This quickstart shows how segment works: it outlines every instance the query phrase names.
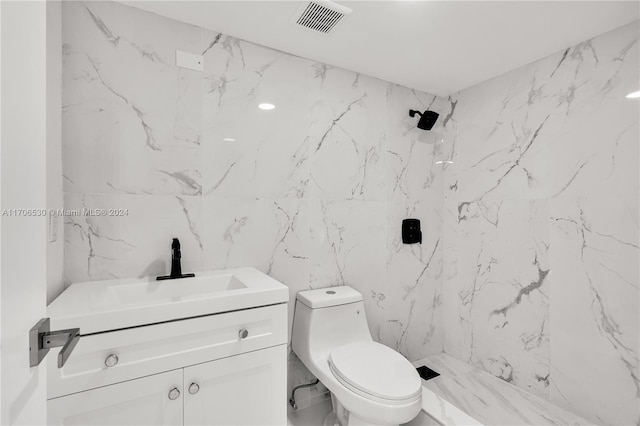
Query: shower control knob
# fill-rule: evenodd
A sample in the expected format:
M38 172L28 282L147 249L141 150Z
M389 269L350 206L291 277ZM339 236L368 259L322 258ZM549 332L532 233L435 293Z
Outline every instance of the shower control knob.
M111 354L106 357L105 362L104 362L106 367L109 368L116 366L118 364L119 360L118 356L114 354Z
M240 339L245 339L248 335L248 330L243 328L244 329L239 330L238 334Z
M189 393L193 395L197 394L199 390L200 389L198 384L196 383L191 383L188 389Z
M175 400L179 398L180 394L180 392L178 388L172 388L169 392L168 396L170 400Z

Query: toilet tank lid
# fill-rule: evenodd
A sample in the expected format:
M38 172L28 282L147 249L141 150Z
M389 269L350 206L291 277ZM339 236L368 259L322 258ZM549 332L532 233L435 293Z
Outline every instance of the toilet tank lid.
M347 286L338 286L312 290L303 291L297 292L297 299L310 308L314 309L340 305L362 301L362 296L359 292L352 288Z

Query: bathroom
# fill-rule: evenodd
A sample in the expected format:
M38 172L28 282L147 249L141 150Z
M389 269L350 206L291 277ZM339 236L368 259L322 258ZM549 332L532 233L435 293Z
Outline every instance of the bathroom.
M0 3L1 119L0 424L337 424L486 425L563 424L640 425L640 238L639 231L640 3L633 1L454 1L172 1L4 1ZM378 395L359 405L342 395L355 384L332 369L339 361L303 348L314 336L304 327L333 322L326 345L366 340L351 368L386 392L398 388L403 367L415 398L399 416L367 418L385 397ZM313 4L335 21L319 29L303 26ZM217 363L215 392L189 372L204 374L207 363ZM156 393L124 385L142 380L161 384ZM357 320L338 322L340 308L356 308ZM190 414L217 402L226 403L200 419ZM439 376L422 380L414 367L433 369ZM220 379L219 370L236 372L232 379ZM240 356L255 367L237 367ZM225 343L201 343L225 337Z

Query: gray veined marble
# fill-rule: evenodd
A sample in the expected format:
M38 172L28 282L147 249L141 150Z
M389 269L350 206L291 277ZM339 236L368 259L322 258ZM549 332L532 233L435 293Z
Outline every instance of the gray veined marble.
M185 245L185 261L195 260L187 269L199 270L254 265L290 286L292 299L298 289L349 284L364 293L371 329L382 340L413 359L442 350L442 329L438 327L442 256L440 232L441 169L433 166L434 146L417 142L414 120L407 116L409 108L438 108L442 99L369 77L258 46L230 36L175 22L113 2L70 3L64 7L65 187L68 205L127 204L131 216L123 218L101 218L92 222L68 220L67 280L72 281L165 272L163 236L179 236ZM422 246L406 247L400 243L398 223L407 215L424 217L427 236ZM175 49L204 55L205 69L200 73L173 67ZM273 111L263 111L255 107L263 101L277 105ZM151 227L158 227L153 241L145 241ZM119 238L132 246L116 247Z
M428 404L426 408L431 416L446 424L469 424L469 419L465 415L484 425L590 425L588 421L543 399L496 378L486 372L471 366L443 353L430 356L416 363L430 368L440 373L438 377L423 382L423 386L434 395L441 404ZM463 415L448 407L449 404L462 411Z
M203 30L203 37L207 46L204 50L205 70L203 76L202 104L204 193L219 196L239 196L273 198L302 198L307 190L308 182L309 116L308 112L310 68L309 61L227 36ZM266 111L256 108L261 102L268 102L277 106L274 110Z
M96 280L166 274L170 267L170 245L172 236L179 237L182 245L183 259L183 270L188 271L199 271L203 270L202 227L202 205L200 197L160 195L84 194L67 193L64 200L66 209L126 209L126 214L119 216L70 216L64 218L65 228L65 283L70 283Z
M169 237L179 237L183 245L185 271L253 265L289 286L293 302L297 290L347 284L363 292L371 329L378 338L411 358L419 358L442 350L442 328L438 328L442 255L440 233L441 170L433 167L433 147L416 142L417 134L410 131L414 124L407 114L409 108L436 108L441 99L372 78L268 49L226 35L175 22L113 2L64 4L64 165L66 206L127 206L128 217L68 218L65 264L67 282L166 273ZM424 246L405 247L399 242L399 222L407 215L424 217L427 235ZM204 55L204 73L176 68L172 60L176 49ZM291 357L291 387L310 377ZM256 108L263 101L277 105L271 112ZM314 391L308 398L322 398L322 391Z
M444 191L443 234L444 242L443 315L445 351L482 368L496 376L531 391L600 424L635 424L640 422L639 306L638 157L638 104L624 97L637 86L639 28L638 21L451 96L456 106L448 126L455 136L444 149L453 162L444 169Z
M384 174L380 173L384 168L385 125L384 84L379 80L322 64L314 64L310 90L311 120L309 131L309 171L310 177L309 196L318 198L381 201L385 199L385 187Z
M113 2L67 2L63 3L63 171L66 208L129 208L126 217L66 217L65 222L65 280L69 282L167 273L170 237L181 238L185 271L253 265L290 287L291 302L297 290L347 284L363 292L372 336L413 360L444 351L603 425L639 422L638 301L638 197L638 104L623 99L638 83L638 25L634 23L453 95L445 99L290 55ZM445 135L445 144L423 143L408 109L433 109L441 114L434 130ZM423 245L403 245L400 240L400 221L410 216L423 220ZM178 68L173 61L176 49L204 55L204 73ZM308 373L290 357L291 387L310 378ZM271 112L257 109L261 101L277 105ZM321 389L308 392L308 400L324 397Z
M132 9L123 20L120 6L110 2L71 2L63 4L63 85L62 98L64 188L66 192L97 193L197 195L201 193L202 181L197 161L200 151L200 77L194 73L174 67L175 49L190 51L200 44L200 29Z
M504 380L535 391L542 395L547 395L549 369L548 360L549 356L548 321L549 316L548 277L549 272L548 251L547 203L543 201L527 201L513 200L487 205L480 203L460 208L460 233L465 236L459 238L457 279L467 285L460 285L458 294L459 312L463 334L463 358L484 368ZM521 226L529 221L528 227Z
M553 203L551 215L552 245L559 250L554 256L552 265L555 279L565 284L552 290L553 301L551 315L552 333L556 333L560 338L551 342L551 392L554 397L565 404L574 404L576 400L591 406L597 420L606 423L626 423L638 416L638 403L640 385L639 372L638 296L639 286L637 261L640 250L638 244L638 203L634 200L584 198L576 200L558 200Z
M416 128L416 118L409 117L408 113L409 109L417 109L421 110L432 109L439 112L445 109L443 99L400 86L387 84L386 98L388 119L392 124L389 128L387 134L388 143L386 157L387 185L387 200L412 202L442 197L442 167L435 164L437 149L436 145L420 142L418 139L424 131ZM438 132L442 127L441 121L436 124L433 130Z

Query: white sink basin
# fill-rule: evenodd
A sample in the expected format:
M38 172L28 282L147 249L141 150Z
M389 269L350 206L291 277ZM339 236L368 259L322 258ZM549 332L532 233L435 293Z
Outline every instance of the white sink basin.
M195 277L191 278L183 278L179 280L148 281L144 281L133 283L117 283L107 287L112 296L122 305L129 304L153 303L159 301L179 301L194 298L205 297L210 294L214 293L248 288L233 274L208 276L199 274Z
M167 321L287 302L288 298L288 288L272 278L254 268L239 268L217 271L196 273L196 277L171 280L156 281L154 277L97 281L73 284L48 306L48 315L51 319L51 329L63 329L79 327L82 335Z

